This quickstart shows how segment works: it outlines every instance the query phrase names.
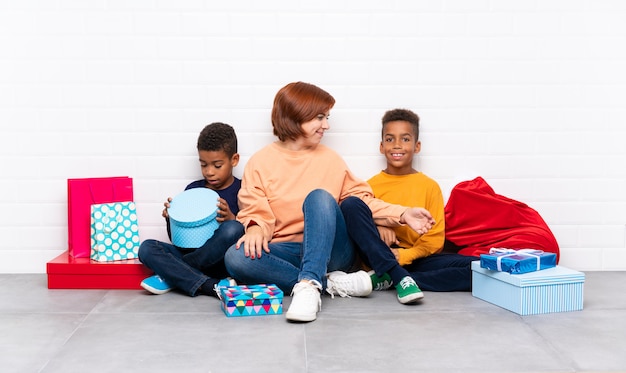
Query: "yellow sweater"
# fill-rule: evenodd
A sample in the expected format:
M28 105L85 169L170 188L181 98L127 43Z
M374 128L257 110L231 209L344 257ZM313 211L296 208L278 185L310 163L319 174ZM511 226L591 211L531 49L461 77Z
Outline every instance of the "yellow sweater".
M304 220L302 208L305 197L314 189L323 189L329 192L339 203L349 196L359 197L370 207L377 225L392 227L400 226L400 216L407 208L403 206L393 205L373 197L372 189L366 182L355 177L348 168L344 160L333 150L321 144L309 151L292 151L282 148L276 142L266 146L253 155L246 164L238 197L240 209L237 218L246 228L251 221L256 222L262 229L265 237L271 242L302 242L303 238Z
M376 197L390 203L413 207L423 207L431 213L436 223L428 233L420 235L407 226L393 228L400 243L399 260L400 265L408 265L418 258L422 258L441 251L443 247L445 235L444 204L441 190L437 182L422 173L403 175L391 175L381 172L368 180Z

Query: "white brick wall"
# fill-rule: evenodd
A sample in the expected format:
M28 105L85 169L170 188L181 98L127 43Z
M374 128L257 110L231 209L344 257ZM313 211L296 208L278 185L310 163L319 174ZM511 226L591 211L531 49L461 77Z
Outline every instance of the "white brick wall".
M199 177L195 149L196 134L210 121L224 121L233 125L239 133L243 163L257 149L273 140L268 116L275 91L288 82L302 80L320 85L338 100L331 116L332 129L325 142L343 154L356 174L366 179L384 166L378 151L380 117L387 108L408 107L422 116L422 152L417 161L418 168L438 180L447 195L456 182L483 175L498 193L523 201L538 210L552 228L562 248L562 264L581 270L626 270L625 228L626 224L626 68L626 3L617 0L531 1L498 0L372 1L215 1L113 0L75 1L5 0L0 1L0 202L0 273L45 272L45 263L67 248L66 178L123 175L133 176L142 238L166 238L160 213L163 200L180 192L187 182ZM235 171L240 177L244 164Z

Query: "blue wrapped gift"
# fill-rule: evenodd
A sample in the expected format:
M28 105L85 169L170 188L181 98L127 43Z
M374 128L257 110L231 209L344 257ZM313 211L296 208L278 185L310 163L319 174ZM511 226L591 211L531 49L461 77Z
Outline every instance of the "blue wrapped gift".
M487 269L514 274L520 274L547 269L556 266L556 254L533 249L523 249L517 250L501 248L491 248L489 254L480 254L480 266Z

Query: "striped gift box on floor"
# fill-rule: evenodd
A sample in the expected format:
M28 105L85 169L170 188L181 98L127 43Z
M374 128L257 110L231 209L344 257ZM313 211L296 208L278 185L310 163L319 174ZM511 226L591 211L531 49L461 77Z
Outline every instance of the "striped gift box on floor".
M472 295L486 301L521 315L526 315L583 310L583 289L585 277L584 273L560 266L534 272L522 274L512 274L481 268L478 260L472 263Z

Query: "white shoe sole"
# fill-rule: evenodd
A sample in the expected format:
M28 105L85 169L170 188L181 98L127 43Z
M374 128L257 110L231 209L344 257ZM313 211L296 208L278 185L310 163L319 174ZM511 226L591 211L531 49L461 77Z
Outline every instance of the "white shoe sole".
M399 302L403 304L409 304L414 303L422 299L424 296L423 292L419 292L417 293L411 294L403 298L397 297Z
M140 285L143 288L147 291L153 294L157 295L161 295L166 293L172 290L171 288L165 289L158 289L150 286L142 282Z
M316 320L316 318L317 314L300 314L290 313L288 310L285 315L285 316L288 321L299 322L310 322Z

